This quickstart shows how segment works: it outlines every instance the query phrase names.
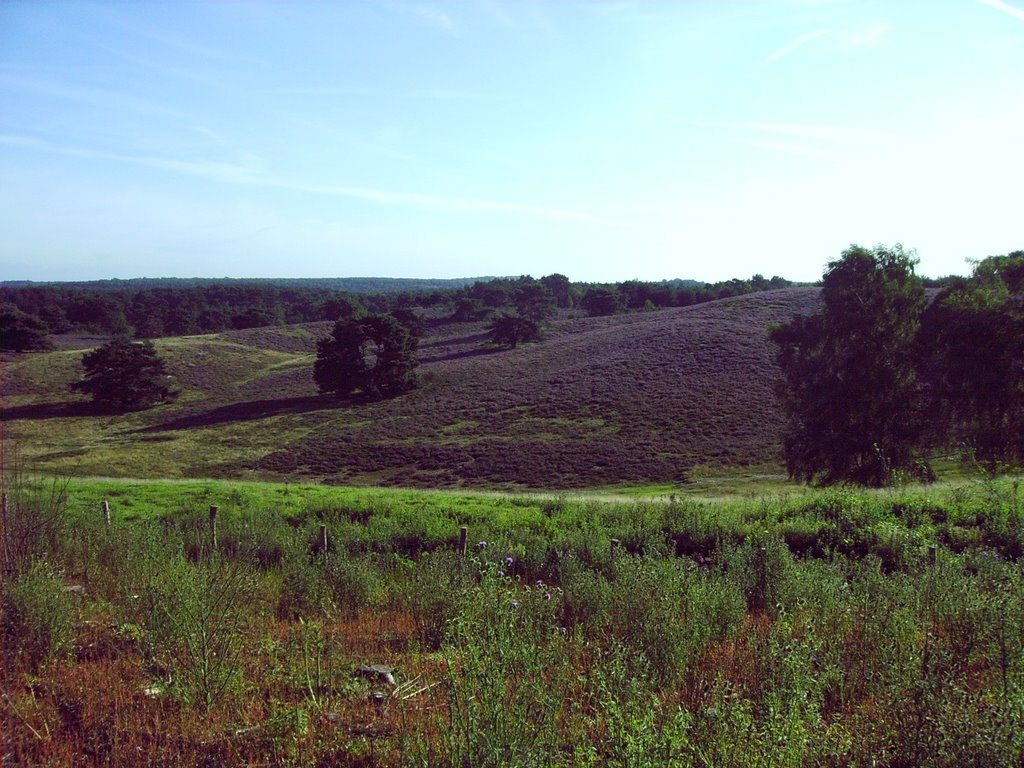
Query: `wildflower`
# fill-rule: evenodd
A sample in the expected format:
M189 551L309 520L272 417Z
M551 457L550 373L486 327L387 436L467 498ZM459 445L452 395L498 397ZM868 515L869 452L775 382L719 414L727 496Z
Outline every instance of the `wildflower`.
M488 543L487 541L479 541L478 544L478 548L480 549L484 549L487 547Z
M505 576L505 572L502 570L498 570L497 572L497 576L500 578Z
M519 604L519 601L515 599L514 598L511 602L511 606L514 608L518 608Z
M504 561L506 565L506 566L510 567L514 564L514 560L511 556L507 556Z
M544 599L549 602L552 598L552 596L550 592L546 592L545 595Z
M537 580L535 584L535 586L539 587L540 588L544 587L544 582L541 580Z

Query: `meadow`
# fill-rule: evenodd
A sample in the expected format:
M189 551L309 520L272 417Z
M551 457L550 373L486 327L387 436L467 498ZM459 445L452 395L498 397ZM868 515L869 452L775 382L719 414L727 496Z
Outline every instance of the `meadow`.
M8 356L3 367L5 454L15 446L39 470L64 475L165 478L309 479L331 483L431 488L461 486L504 490L677 484L701 473L701 467L770 466L779 473L782 417L773 389L780 376L767 327L818 307L818 289L794 288L651 312L590 318L566 310L551 322L543 342L508 350L489 343L485 322L459 323L447 317L426 317L419 350L421 386L406 395L378 402L344 401L318 395L312 377L316 340L329 332L325 322L155 340L181 395L176 402L117 417L95 412L86 399L67 390L78 376L82 350L66 339L56 352Z
M1017 766L1024 755L1024 499L1018 478L987 478L869 492L840 489L784 494L749 491L712 502L695 495L521 494L345 488L303 484L196 481L56 480L10 472L5 478L7 551L4 606L3 762L16 765L736 766ZM468 529L466 553L459 553L460 527ZM214 541L209 506L218 506Z

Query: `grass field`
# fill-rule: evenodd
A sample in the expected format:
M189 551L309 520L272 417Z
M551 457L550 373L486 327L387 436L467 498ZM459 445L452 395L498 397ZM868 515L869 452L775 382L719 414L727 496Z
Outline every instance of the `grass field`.
M1024 495L1014 477L869 492L843 490L704 499L663 495L670 488L650 487L633 500L605 493L566 495L344 488L292 483L80 479L67 482L7 474L10 575L4 581L3 760L16 765L551 766L1018 766L1024 754ZM210 538L209 505L219 506L216 546ZM469 528L468 552L458 556L459 526ZM104 525L101 501L109 501L113 525ZM394 680L383 677L364 665L386 665Z

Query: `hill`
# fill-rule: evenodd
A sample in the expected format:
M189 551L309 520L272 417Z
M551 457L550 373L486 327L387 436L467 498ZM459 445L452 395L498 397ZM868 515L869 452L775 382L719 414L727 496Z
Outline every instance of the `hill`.
M509 351L489 345L484 324L458 324L442 319L429 320L420 348L422 387L412 393L384 402L347 404L317 396L311 377L316 339L329 331L327 322L156 341L182 391L178 402L122 417L95 415L88 404L68 394L67 385L76 377L81 351L67 350L11 357L3 369L5 452L16 445L27 463L46 471L111 476L318 478L326 481L421 486L516 486L555 488L679 482L697 465L727 466L778 463L782 421L772 389L778 374L766 328L795 314L812 312L819 301L817 288L800 288L758 293L688 307L602 318L561 315L543 342Z

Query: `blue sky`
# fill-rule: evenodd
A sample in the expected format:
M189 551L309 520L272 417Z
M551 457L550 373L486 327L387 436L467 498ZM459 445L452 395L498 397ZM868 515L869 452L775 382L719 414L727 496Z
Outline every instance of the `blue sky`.
M5 0L0 15L0 279L60 280L144 276L378 276L441 277L564 273L574 280L694 278L711 281L760 273L812 281L848 244L900 243L917 250L926 276L966 272L966 260L1024 248L1024 0L779 0L775 2L501 0L295 2L61 2Z

